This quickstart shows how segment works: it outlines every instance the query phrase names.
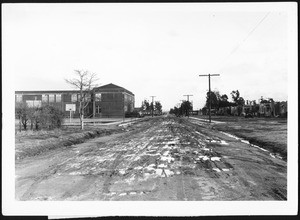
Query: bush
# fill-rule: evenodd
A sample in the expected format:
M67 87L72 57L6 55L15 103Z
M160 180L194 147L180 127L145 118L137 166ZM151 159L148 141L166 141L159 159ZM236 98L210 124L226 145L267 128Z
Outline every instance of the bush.
M28 123L30 122L30 127L32 131L34 126L36 130L43 128L44 129L52 129L61 127L63 120L63 116L64 118L63 112L56 108L52 106L47 105L39 108L32 108L27 106L26 103L21 103L17 105L16 106L15 113L17 118L20 120L20 125L19 129L21 132L21 125L23 125L23 130L27 130Z
M35 119L36 129L42 128L47 129L52 129L61 127L63 120L64 116L63 112L53 106L47 105L36 110L35 115Z

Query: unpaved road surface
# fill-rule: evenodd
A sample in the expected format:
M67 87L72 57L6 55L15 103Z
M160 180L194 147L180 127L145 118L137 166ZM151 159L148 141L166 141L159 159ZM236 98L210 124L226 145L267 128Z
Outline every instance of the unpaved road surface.
M197 200L287 200L287 167L286 162L278 158L271 157L270 153L212 129L207 124L191 119L181 119L173 117L156 117L148 119L144 119L132 125L132 129L127 132L93 139L81 144L75 145L66 149L58 149L46 152L40 155L16 161L16 200L144 200L148 201L159 200Z

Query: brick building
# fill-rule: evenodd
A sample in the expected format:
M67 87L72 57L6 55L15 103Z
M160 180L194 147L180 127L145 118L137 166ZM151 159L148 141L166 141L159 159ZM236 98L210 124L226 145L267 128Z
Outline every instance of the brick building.
M135 101L133 93L126 89L111 83L106 85L94 88L93 89L90 94L87 95L90 101L88 105L85 109L85 117L123 117L126 112L132 112L134 109L134 103ZM54 106L60 109L64 112L67 117L70 113L69 108L76 110L71 112L73 116L71 117L79 117L79 90L56 90L54 91L15 91L15 102L18 103L22 102L26 103L30 107L40 107L47 104Z

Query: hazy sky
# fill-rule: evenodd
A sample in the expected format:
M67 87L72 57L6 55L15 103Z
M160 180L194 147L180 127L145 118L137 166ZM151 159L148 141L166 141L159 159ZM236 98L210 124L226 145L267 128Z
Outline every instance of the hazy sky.
M163 109L168 110L190 94L195 108L203 107L208 86L208 77L198 77L199 74L217 73L221 76L212 78L212 89L229 96L231 91L238 89L243 99L258 100L262 95L279 101L288 99L288 15L284 7L275 4L269 5L229 4L223 4L10 4L2 5L2 31L3 63L6 73L15 77L15 90L43 90L74 89L63 80L73 77L74 69L85 69L98 74L100 85L113 83L132 91L135 95L136 106L140 106L143 99L151 100L152 95L163 104Z

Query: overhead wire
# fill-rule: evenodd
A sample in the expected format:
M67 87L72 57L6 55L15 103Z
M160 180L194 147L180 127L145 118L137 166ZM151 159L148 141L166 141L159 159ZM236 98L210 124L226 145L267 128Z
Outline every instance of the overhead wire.
M228 55L224 58L222 63L220 63L220 66L225 63L225 61L237 51L243 43L247 42L246 41L254 32L262 23L268 16L270 13L271 12L267 12L264 16L251 30L242 41L239 42Z

